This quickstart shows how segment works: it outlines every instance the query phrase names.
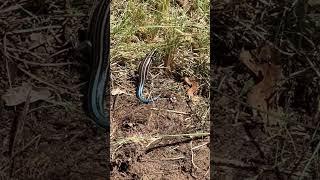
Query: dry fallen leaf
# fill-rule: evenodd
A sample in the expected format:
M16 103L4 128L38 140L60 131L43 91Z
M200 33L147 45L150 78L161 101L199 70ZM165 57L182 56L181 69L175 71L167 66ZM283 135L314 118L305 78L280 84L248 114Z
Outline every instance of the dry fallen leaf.
M6 93L0 97L5 101L6 106L13 106L21 104L25 102L29 91L31 88L30 99L30 103L41 100L44 100L49 99L49 98L51 94L49 90L45 88L33 88L31 84L23 83L22 86L21 86L14 88L8 89Z
M161 37L160 38L157 34L151 41L153 43L158 43L166 41Z
M252 107L259 109L266 112L278 112L279 110L275 110L270 107L273 102L274 98L272 97L276 90L276 85L278 81L282 78L282 69L280 65L278 65L279 59L279 55L277 51L266 45L261 48L256 49L250 52L246 50L242 49L241 54L240 52L239 60L247 66L257 77L262 75L262 80L251 89L248 94L247 101ZM276 120L271 120L266 113L262 113L261 115L265 123L272 125L277 124Z
M184 79L186 83L190 86L192 86L192 82L191 81L188 77L184 77L186 78Z
M30 37L30 44L31 42L30 46L36 46L40 43L43 43L45 40L46 39L42 33L35 33L35 32L31 34Z
M190 79L192 78L185 77L185 82L190 86L191 86L187 91L188 96L192 98L192 100L196 101L198 99L196 95L196 94L199 89L199 83L194 79Z
M113 96L122 94L126 94L124 93L126 92L118 88L114 89L112 89L111 94Z

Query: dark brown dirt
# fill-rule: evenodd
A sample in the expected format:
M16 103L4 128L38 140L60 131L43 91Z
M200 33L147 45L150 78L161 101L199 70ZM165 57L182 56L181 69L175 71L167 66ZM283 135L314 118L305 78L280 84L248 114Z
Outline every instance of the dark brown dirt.
M120 85L114 85L112 89L122 88L126 93L112 97L112 127L111 138L112 154L111 159L113 168L111 177L114 179L209 179L209 162L208 131L208 121L204 118L197 116L199 114L204 115L204 110L207 110L206 99L201 97L201 101L199 103L188 100L185 92L188 87L185 83L175 81L164 75L164 71L153 68L152 72L157 74L156 78L147 81L145 95L153 89L159 89L163 92L161 97L152 104L143 104L139 102L134 93L135 87L132 82L125 80L121 81ZM121 71L116 67L110 67L115 72ZM115 79L121 75L114 73ZM153 96L159 94L158 92L152 92ZM152 81L154 86L149 86ZM204 132L207 135L200 135Z
M87 14L92 4L83 1L76 5L72 5L76 12L67 11L70 7L63 1L42 2L37 1L28 2L18 1L0 1L0 75L0 95L4 95L10 87L19 87L24 83L29 82L34 88L41 87L50 91L51 95L49 100L24 103L10 107L6 106L1 99L0 104L0 137L1 143L0 154L0 177L6 179L10 177L14 179L106 179L108 175L107 170L106 136L96 128L83 111L82 104L82 93L80 89L84 83L80 74L86 74L86 66L73 49L73 45L77 42L78 30L84 30L88 19ZM67 62L71 64L58 64Z

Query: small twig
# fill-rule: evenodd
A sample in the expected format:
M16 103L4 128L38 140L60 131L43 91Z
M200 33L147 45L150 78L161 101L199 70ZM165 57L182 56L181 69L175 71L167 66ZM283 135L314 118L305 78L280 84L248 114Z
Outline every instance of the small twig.
M197 132L199 133L184 134L180 134L168 135L164 135L158 136L162 138L169 137L182 137L186 136L191 138L196 137L200 137L209 136L210 134L211 133L201 132Z
M214 91L234 101L240 103L240 104L252 109L256 110L262 113L265 113L272 117L280 119L284 118L283 117L274 113L263 110L252 106L242 101L228 95L224 93L223 93L215 88L210 88ZM287 119L285 120L289 123L291 123L296 124L306 128L312 129L316 129L314 128L316 127L302 123L297 122L293 120Z
M64 87L59 85L55 85L45 81L46 80L43 80L30 73L21 67L19 66L18 65L18 69L25 73L26 74L30 77L36 80L49 86L55 89L56 90L66 93L74 95L74 93L71 93L66 90L66 89L71 90L73 90L67 87ZM63 88L65 89L60 89Z
M17 6L26 13L33 18L37 20L38 20L38 17L34 15L34 14L27 10L22 6L19 4Z
M312 161L315 157L318 152L319 152L320 148L320 141L317 145L317 146L313 153L311 157L308 161L304 168L302 173L299 178L299 180L301 180L306 176L305 174L309 167Z
M24 108L22 112L12 123L11 135L9 147L10 159L11 159L10 166L10 177L14 177L13 176L15 161L15 149L17 144L18 136L22 133L24 125L24 121L26 117L29 110L30 100L31 96L30 96L32 88L32 86L30 86L29 90L28 88L27 97L25 103Z
M43 100L49 103L54 104L56 106L61 106L65 108L66 109L71 109L76 112L79 113L83 113L83 111L78 110L78 109L73 107L69 104L64 102L60 102L51 100Z
M69 51L71 48L65 48L67 49L63 49L49 56L49 60L50 59L56 56L65 52Z
M302 174L299 178L299 180L302 180L305 176L305 174L309 167L312 161L316 156L317 153L319 153L320 147L320 141L319 141L315 149L312 154L312 155L305 166L303 170ZM317 131L319 127L318 126L315 132Z
M168 158L163 158L158 160L154 159L142 159L141 162L152 162L167 161L173 161L177 160L186 159L186 157L182 156L178 157Z
M18 58L18 57L8 54L8 56L22 62L26 64L39 66L54 67L62 66L71 65L81 65L78 63L69 62L61 63L42 63L34 62Z
M9 12L14 11L20 9L20 6L18 5L13 5L15 6L11 6L5 9L0 11L0 14Z
M209 144L209 142L206 142L206 143L196 146L192 148L194 150L202 147L203 146L207 146L205 145Z
M170 112L172 113L181 114L188 115L191 113L188 113L179 111L164 109L154 108L150 108L151 110L164 111Z
M224 159L226 158L213 157L213 162L217 165L224 165L230 167L241 168L246 169L257 170L258 168L251 165L243 162L243 161L234 160Z
M38 44L36 44L32 46L29 48L28 47L28 51L32 50L41 46L47 43L47 41L49 41L51 41L55 39L55 38L51 36L52 37L50 37L45 41ZM63 35L59 35L58 37L62 36Z
M114 143L119 145L124 144L131 141L135 142L138 141L149 140L153 140L153 141L169 137L173 138L180 137L191 137L189 138L202 137L209 136L210 134L211 133L201 132L197 132L199 133L182 134L165 135L153 136L154 137L146 136L135 136L129 137L122 139L119 140Z
M38 110L44 108L49 108L59 106L59 104L55 104L53 105L41 106L36 108L30 109L31 110L27 113L30 113Z
M316 72L317 75L320 79L320 74L319 70L315 67L314 63L306 56L304 56L310 65L312 69Z
M16 156L22 153L23 152L35 142L39 142L41 135L40 134L38 135L31 140L25 145L22 147L22 149L17 152L14 153L14 156Z
M44 30L51 29L61 29L62 27L63 26L56 25L54 26L47 26L35 28L25 29L13 31L6 33L10 35L14 34L29 33L31 32Z
M57 90L61 90L58 86L54 85L43 80L30 73L21 67L19 65L18 68L19 69L26 74L32 78L37 80L38 81L47 85Z
M13 154L13 157L15 157L22 153L23 152L35 142L36 142L40 143L39 142L41 135L38 135L31 140L25 145L23 146L21 150L18 151ZM8 164L9 166L9 162L5 163L1 168L0 166L0 171L1 169L3 173L5 171L9 168Z
M27 53L33 56L42 61L47 61L45 60L47 59L43 58L35 53L28 50L23 50L12 48L6 48L10 51L11 51L23 53ZM11 56L13 55L8 54ZM16 57L14 56L13 56L14 58Z
M191 152L191 161L193 165L196 169L200 169L194 162L194 155L193 150L192 141L190 141L190 145L191 149L190 148Z
M5 33L3 40L3 55L4 53L3 58L5 59L6 63L7 75L10 89L11 87L12 89L12 82L10 74L11 74L10 71L8 59L6 55L7 55L7 44L6 35Z

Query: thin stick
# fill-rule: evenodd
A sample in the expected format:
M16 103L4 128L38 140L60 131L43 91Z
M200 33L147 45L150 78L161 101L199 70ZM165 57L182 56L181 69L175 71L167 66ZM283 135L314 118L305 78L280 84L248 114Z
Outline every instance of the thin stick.
M178 111L165 109L153 108L151 108L151 110L164 111L170 112L172 113L181 114L188 115L191 113L189 113Z
M56 63L42 63L34 62L22 59L8 54L8 56L22 62L26 64L39 66L54 67L62 66L71 65L79 65L81 64L72 62Z
M35 28L27 29L18 30L9 32L7 34L11 35L14 34L28 33L38 31L50 29L61 29L62 27L63 26L56 25L54 26L47 26Z
M30 73L21 67L19 66L18 65L18 69L25 73L26 74L30 77L38 81L51 87L56 90L61 91L61 92L74 95L74 93L71 93L66 90L66 89L71 90L73 90L67 87L64 87L59 85L55 85L45 81L45 80L42 79L37 77L34 75Z

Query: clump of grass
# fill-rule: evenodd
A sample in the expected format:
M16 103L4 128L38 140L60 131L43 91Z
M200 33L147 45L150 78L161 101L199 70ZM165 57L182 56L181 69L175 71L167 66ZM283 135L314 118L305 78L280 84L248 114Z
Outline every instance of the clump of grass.
M158 49L165 55L171 55L175 64L179 64L181 76L195 76L201 79L207 79L209 76L209 58L208 54L209 50L209 0L196 0L191 4L187 4L188 8L179 6L176 1L162 0L130 0L128 1L113 1L111 8L111 62L113 63L118 60L127 60L126 63L133 63L137 65L136 60L140 60L148 52L154 48Z

